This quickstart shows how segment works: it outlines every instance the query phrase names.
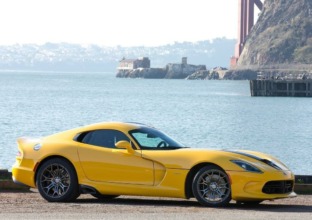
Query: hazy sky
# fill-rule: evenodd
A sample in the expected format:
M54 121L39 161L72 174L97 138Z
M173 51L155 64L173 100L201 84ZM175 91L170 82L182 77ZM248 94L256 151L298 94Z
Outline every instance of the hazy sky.
M85 44L96 44L108 46L113 46L117 45L126 46L156 46L175 42L207 40L219 37L233 38L237 38L237 16L238 0L0 0L0 45L32 43L42 44L46 42L61 42Z

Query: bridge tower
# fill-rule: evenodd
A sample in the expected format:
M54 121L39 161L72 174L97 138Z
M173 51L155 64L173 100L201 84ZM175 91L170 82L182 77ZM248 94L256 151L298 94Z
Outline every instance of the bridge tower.
M235 53L233 57L231 57L231 62L230 64L231 68L235 67L243 49L245 41L252 28L254 24L254 5L255 5L260 9L258 10L262 10L263 6L263 3L259 0L238 0L239 7L238 8L238 36L237 43L235 46Z

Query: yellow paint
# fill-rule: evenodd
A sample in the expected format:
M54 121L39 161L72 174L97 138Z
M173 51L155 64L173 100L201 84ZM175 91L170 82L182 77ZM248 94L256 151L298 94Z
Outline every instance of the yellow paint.
M281 198L285 198L291 196L291 194L266 194L262 193L262 188L267 181L278 180L294 180L294 175L289 171L287 167L275 158L258 152L244 151L247 153L272 161L282 167L284 171L279 171L255 159L234 153L216 150L200 149L154 150L140 150L140 148L128 133L131 130L139 128L141 125L113 122L109 123L100 123L74 129L56 134L37 140L32 140L23 138L18 140L18 148L22 155L16 157L16 162L13 166L12 173L14 180L27 185L31 187L35 187L35 174L38 169L35 164L40 165L42 161L49 157L63 157L73 164L78 177L79 184L90 186L96 188L101 194L118 195L133 195L152 196L175 197L185 198L186 177L192 168L200 164L213 164L222 168L228 175L231 181L232 198L235 200L260 200ZM116 149L93 146L81 143L74 140L75 136L80 133L86 131L96 130L98 129L111 129L118 130L126 134L134 145L134 149L127 143L119 143ZM256 173L248 172L237 165L231 162L231 160L241 160L246 161L260 169L264 173ZM32 148L40 142L42 148L36 151Z

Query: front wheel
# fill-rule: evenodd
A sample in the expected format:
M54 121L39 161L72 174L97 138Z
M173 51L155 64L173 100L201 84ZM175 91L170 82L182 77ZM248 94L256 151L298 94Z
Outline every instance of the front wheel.
M38 171L36 178L36 184L38 188L39 192L43 198L50 202L69 202L75 200L79 195L79 190L77 176L73 166L67 161L63 159L59 158L55 158L44 162Z
M208 165L200 169L195 176L193 180L192 186L193 194L200 204L213 207L224 206L230 202L231 198L231 188L229 179L227 175L223 170L216 166L212 165Z

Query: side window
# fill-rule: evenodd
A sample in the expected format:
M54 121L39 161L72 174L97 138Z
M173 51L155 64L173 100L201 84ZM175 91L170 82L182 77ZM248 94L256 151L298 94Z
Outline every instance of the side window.
M93 130L95 131L91 131L83 133L77 138L77 141L87 144L109 148L116 148L115 143L122 140L128 141L130 142L129 138L123 133L119 131L115 130Z

